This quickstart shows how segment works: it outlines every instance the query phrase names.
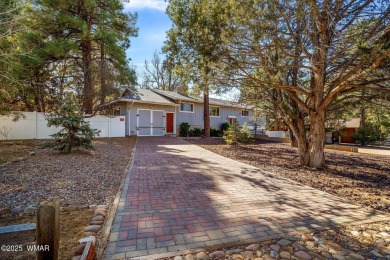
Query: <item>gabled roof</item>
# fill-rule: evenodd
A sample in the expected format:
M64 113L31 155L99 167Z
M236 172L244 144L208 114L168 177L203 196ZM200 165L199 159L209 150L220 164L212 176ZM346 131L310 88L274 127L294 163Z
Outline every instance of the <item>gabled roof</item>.
M185 102L198 102L196 103L202 102L202 100L198 98L195 98L191 97L171 91L167 91L163 90L153 89L152 91L159 94L164 96L175 101L176 102L184 101Z
M125 101L132 101L142 103L150 103L166 105L176 105L176 104L163 96L156 93L150 90L144 89L134 89L136 90L127 91L124 93L120 100Z
M247 105L234 101L224 100L212 98L210 98L210 104L212 105L216 105L232 107L243 108L248 109L252 109L255 107L248 105Z
M156 104L177 106L180 102L199 103L203 103L203 99L201 98L187 96L176 92L171 91L159 90L155 89L151 90L145 89L137 89L131 90L126 90L123 94L121 98L114 102L122 101L142 103L151 103ZM240 108L247 109L253 109L253 106L250 106L233 101L222 100L220 99L210 98L209 101L210 105L230 107Z
M181 94L176 92L170 91L161 90L153 89L152 91L156 93L160 94L178 103L183 102L203 103L203 99L201 98L192 97ZM222 106L233 107L242 108L246 108L250 109L254 107L243 104L241 104L237 102L218 99L212 98L209 99L209 104L211 105Z

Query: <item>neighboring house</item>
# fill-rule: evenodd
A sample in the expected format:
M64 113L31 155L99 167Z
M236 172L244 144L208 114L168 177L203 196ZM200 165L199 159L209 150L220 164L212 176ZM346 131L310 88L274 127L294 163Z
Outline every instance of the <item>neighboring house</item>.
M360 118L353 118L349 120L339 120L327 121L326 124L326 129L328 130L326 133L326 138L325 142L328 144L336 142L341 143L355 143L355 142L352 138L352 136L357 130L360 126Z
M199 128L203 129L203 99L186 96L175 92L158 90L137 89L132 91L128 90L123 94L121 98L110 103L110 106L113 107L114 115L121 115L126 117L126 135L149 136L160 136L170 134L174 135L179 133L179 127L181 123L186 122L193 128ZM226 122L231 123L234 119L241 125L246 122L251 124L254 111L252 107L246 106L235 102L215 99L210 98L210 128L219 129L222 123Z
M341 135L340 140L341 143L355 143L355 142L352 138L352 136L357 130L360 126L360 118L354 118L350 120L345 122L345 126L342 130L341 128L341 132L343 132L343 135Z

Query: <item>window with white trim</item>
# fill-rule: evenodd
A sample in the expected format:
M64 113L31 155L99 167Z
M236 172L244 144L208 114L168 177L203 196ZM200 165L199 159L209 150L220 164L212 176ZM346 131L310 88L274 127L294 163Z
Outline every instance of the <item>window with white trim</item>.
M116 116L120 116L121 114L121 108L119 107L115 107L113 110L113 115Z
M245 109L241 110L241 116L244 117L248 117L249 115L249 111Z
M209 106L210 116L213 117L219 117L220 115L220 111L218 106Z
M194 104L190 103L181 103L180 106L180 112L188 112L193 113L194 111Z
M229 125L231 125L235 122L237 122L237 120L235 116L228 116L228 120L227 120Z

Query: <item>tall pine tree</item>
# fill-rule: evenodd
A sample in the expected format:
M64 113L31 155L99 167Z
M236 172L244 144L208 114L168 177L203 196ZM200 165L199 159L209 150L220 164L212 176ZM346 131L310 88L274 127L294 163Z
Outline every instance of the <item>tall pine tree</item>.
M129 66L126 58L125 51L130 45L129 36L137 36L137 28L135 27L136 15L124 12L123 7L119 0L100 1L96 0L71 0L67 1L53 0L36 0L35 5L34 16L39 17L37 25L42 28L41 32L45 38L45 43L51 46L49 53L56 58L57 67L53 72L59 74L61 69L65 69L64 77L66 82L72 81L82 102L82 110L87 114L92 114L98 105L105 101L110 91L107 91L107 79L112 77L111 88L117 88L118 82L135 81L134 74ZM61 79L56 79L52 87L61 84ZM97 79L100 73L100 92L98 89L99 83Z
M223 31L226 26L226 13L229 2L203 0L199 1L187 0L170 0L167 12L173 23L172 27L168 33L168 39L165 44L164 51L168 54L168 58L176 63L176 70L180 70L182 74L191 79L194 84L200 87L204 97L204 125L205 137L210 137L209 93L211 85L215 84L214 78L215 74L214 68L219 55L220 46L223 41L221 36Z

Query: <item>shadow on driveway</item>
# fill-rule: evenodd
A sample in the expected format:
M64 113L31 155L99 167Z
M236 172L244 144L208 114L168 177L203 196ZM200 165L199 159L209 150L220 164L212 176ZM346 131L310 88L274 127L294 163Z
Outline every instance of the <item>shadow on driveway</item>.
M321 191L284 179L266 171L223 157L179 139L171 137L138 137L133 167L124 188L111 232L110 241L105 252L105 259L124 257L128 258L203 248L214 248L245 243L277 236L288 233L338 225L347 225L362 221L376 221L389 218L384 214L347 203L341 199Z

